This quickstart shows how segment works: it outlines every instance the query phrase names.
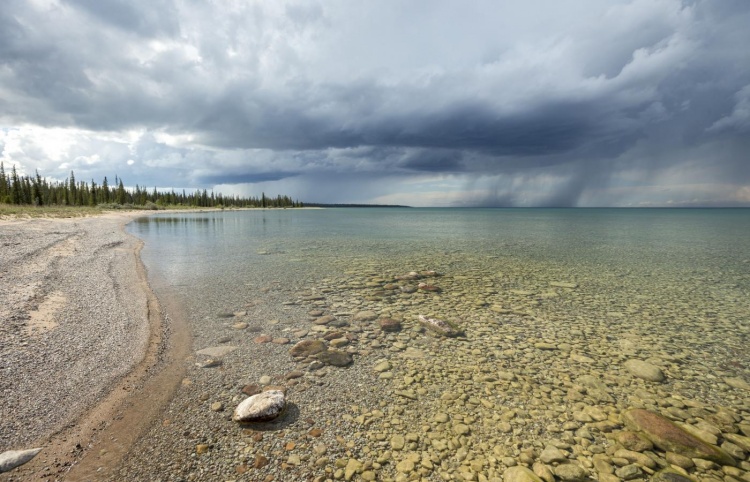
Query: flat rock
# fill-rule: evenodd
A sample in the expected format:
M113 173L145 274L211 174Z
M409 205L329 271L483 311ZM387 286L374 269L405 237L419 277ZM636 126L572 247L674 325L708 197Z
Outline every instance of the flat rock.
M43 448L33 448L35 449L19 450L13 450L4 452L0 454L0 473L7 472L17 467L26 463L35 457Z
M205 348L197 351L196 354L201 355L218 358L222 357L233 351L237 349L237 346L225 345L223 346L214 346Z
M503 474L503 478L504 482L545 482L528 468L521 466L514 466L514 467L507 468Z
M643 409L632 409L622 414L622 418L626 426L631 430L642 433L657 447L664 451L670 451L688 457L709 460L722 465L735 466L736 462L729 454L717 447L708 444L684 430L666 418L656 413Z
M694 482L694 479L684 475L677 471L673 469L663 469L652 476L651 482Z
M540 455L539 458L543 463L550 464L555 462L559 463L567 461L566 455L559 449L555 447L550 445L545 448Z
M294 357L308 357L325 351L327 347L324 341L320 340L303 340L294 345L288 352Z
M624 367L633 375L642 379L653 382L663 382L666 378L660 368L657 367L647 362L636 359L631 359L624 363Z
M581 467L577 464L573 463L565 463L554 468L554 475L566 482L579 482L587 479L588 473Z
M286 399L283 391L279 390L270 390L252 396L246 399L235 408L232 418L234 422L261 422L273 420L279 416L283 411L286 405Z
M750 384L743 379L738 377L734 377L732 378L725 378L724 381L726 384L734 388L739 389L746 390L750 390Z
M375 312L371 311L361 311L354 315L353 319L356 321L372 321L378 318L378 316Z
M322 316L314 320L313 323L317 325L326 325L336 320L335 316L329 315L325 315L327 316Z
M350 365L353 361L352 355L346 352L337 350L327 350L321 352L316 355L316 358L323 363L334 366L341 367Z

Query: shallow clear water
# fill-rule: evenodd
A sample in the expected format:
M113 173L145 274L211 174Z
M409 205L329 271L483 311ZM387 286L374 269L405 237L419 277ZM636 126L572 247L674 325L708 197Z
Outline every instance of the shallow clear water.
M305 371L290 393L303 418L320 420L331 461L319 465L306 443L298 451L310 463L295 467L294 480L344 470L331 464L336 457L351 457L372 462L378 476L393 477L396 463L410 457L424 461L419 473L440 481L470 469L493 481L527 449L540 450L552 441L570 443L584 467L593 468L591 456L613 444L605 435L607 419L617 422L622 411L639 406L694 423L679 407L707 407L712 413L731 409L733 420L750 421L746 383L750 378L750 210L500 209L325 209L162 214L136 220L127 228L146 242L141 255L159 295L167 291L185 306L193 328L195 349L209 346L228 333L239 347L219 371L188 371L198 390L236 402L239 387L265 373L283 381L290 370ZM335 333L354 357L353 367L313 371L290 357L287 347L255 342L258 331L293 341L324 336L321 330ZM221 444L241 455L226 460L244 464L246 449L273 455L279 464L287 459L270 441L253 445L231 430ZM418 314L450 320L466 331L462 338L440 338L419 327ZM206 408L173 422L175 434L191 431L201 416L213 430L225 431L227 422L208 417ZM626 367L633 359L644 360L663 371L664 382L647 381ZM403 321L404 329L398 333L384 333L366 312ZM250 322L248 329L237 333L220 313L245 312L234 317ZM307 427L299 421L281 436L305 440ZM399 275L435 269L441 276L406 281ZM338 328L316 325L316 317L325 313L344 323ZM394 435L410 440L402 450L391 451ZM438 287L437 293L416 289L419 281ZM336 448L338 436L347 440L346 453ZM469 452L464 458L452 457L456 450ZM227 477L235 471L231 463L225 468Z
M314 266L320 269L339 269L352 259L396 266L433 253L439 263L449 254L450 263L488 263L487 259L508 258L546 263L557 267L593 270L590 276L602 271L627 272L634 276L647 276L657 273L713 275L741 285L746 290L750 268L750 210L588 209L328 209L324 210L282 210L171 214L153 216L139 219L129 225L129 230L146 241L143 258L149 269L175 284L194 287L196 292L210 296L212 289L222 289L229 282L253 280L253 272L287 268L298 270L305 277L303 266ZM690 282L675 277L674 282Z

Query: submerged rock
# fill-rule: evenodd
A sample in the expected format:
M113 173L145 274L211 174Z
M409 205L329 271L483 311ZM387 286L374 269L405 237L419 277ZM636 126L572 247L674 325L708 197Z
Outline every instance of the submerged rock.
M327 350L317 354L316 358L323 363L334 366L341 367L350 365L353 361L351 354L342 351L336 350Z
M676 453L691 458L698 458L712 461L722 465L735 466L736 462L728 453L717 447L710 445L684 430L666 418L656 413L643 409L631 409L622 415L625 425L633 431L640 432L648 438L654 445L662 450Z
M632 375L645 380L655 382L662 382L666 379L661 369L651 364L641 360L636 359L632 359L625 362L624 366Z
M400 321L389 318L383 318L378 320L378 323L382 331L387 332L397 332L401 330L402 326Z
M26 463L35 457L43 448L33 448L35 449L19 450L13 450L4 452L0 454L0 473L7 472L17 467Z
M419 315L418 319L420 324L426 328L440 335L448 337L455 337L463 334L459 327L448 321L432 318L428 318L423 315Z
M660 471L653 475L650 482L694 482L694 479L682 474L676 470L667 468Z
M514 466L505 470L503 474L503 478L504 482L542 482L544 481L528 468L521 466Z
M232 418L234 422L261 422L273 420L281 414L286 406L286 399L283 391L279 390L270 390L252 396L246 399L235 408Z
M321 340L303 340L294 345L288 352L294 357L308 357L317 354L326 350L327 348L325 342Z

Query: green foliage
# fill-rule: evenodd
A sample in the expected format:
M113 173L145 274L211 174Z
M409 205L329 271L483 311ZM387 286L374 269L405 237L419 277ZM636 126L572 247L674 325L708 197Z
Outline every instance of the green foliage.
M123 180L116 176L113 189L109 184L106 176L101 184L81 182L76 182L73 170L68 179L61 182L57 181L51 182L40 176L37 171L34 176L19 176L14 165L9 175L0 161L0 204L39 206L86 206L107 209L147 209L206 207L228 208L247 207L268 207L272 208L303 207L301 202L292 200L289 196L266 197L265 192L259 197L224 196L220 193L209 192L205 189L189 193L184 190L178 194L174 190L159 192L155 187L151 190L137 185L131 189L125 188Z

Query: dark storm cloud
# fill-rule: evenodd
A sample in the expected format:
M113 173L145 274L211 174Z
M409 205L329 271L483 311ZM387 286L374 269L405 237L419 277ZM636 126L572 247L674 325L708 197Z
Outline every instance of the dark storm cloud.
M415 2L396 11L378 3L355 6L345 2L229 2L219 5L197 0L123 1L63 0L8 1L0 11L0 126L38 126L91 131L126 139L98 166L127 164L134 174L148 173L155 183L177 178L188 184L286 182L291 178L313 182L316 173L349 181L380 182L380 173L408 180L427 175L464 176L467 192L480 185L485 192L481 204L520 204L524 198L538 205L576 205L589 202L608 187L610 199L620 199L621 178L690 184L701 176L715 182L750 183L746 154L750 133L750 5L745 1L620 0L604 3L586 0L572 6L545 0L503 6L487 1L459 8L448 2ZM86 165L93 162L83 145L107 153L103 143L80 139L54 166ZM23 149L12 151L6 141L5 159L22 159Z
M285 179L299 175L299 173L279 172L264 172L262 173L224 173L217 175L210 175L201 177L197 180L201 185L232 184L254 184L263 182L274 181Z

